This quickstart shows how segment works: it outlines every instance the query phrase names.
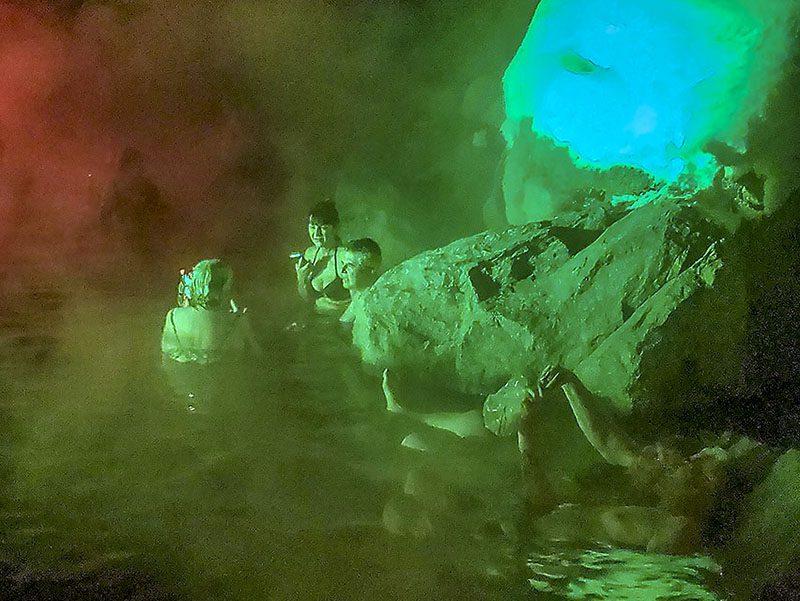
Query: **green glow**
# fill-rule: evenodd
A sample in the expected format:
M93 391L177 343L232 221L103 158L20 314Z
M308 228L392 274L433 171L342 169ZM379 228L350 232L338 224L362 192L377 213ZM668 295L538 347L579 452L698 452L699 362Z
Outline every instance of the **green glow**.
M762 110L765 98L777 79L784 59L790 11L796 11L795 3L773 0L542 0L528 32L504 78L507 120L503 131L511 145L524 118L533 118L533 131L569 148L572 158L579 166L602 168L623 165L639 168L668 182L690 174L698 185L709 184L717 162L702 149L709 140L718 140L743 151L748 121Z
M528 562L531 577L528 582L535 591L554 593L564 598L577 600L592 599L615 601L651 601L657 599L690 599L696 601L718 601L722 596L717 594L712 586L721 569L711 558L702 556L675 556L620 549L553 552L532 555Z

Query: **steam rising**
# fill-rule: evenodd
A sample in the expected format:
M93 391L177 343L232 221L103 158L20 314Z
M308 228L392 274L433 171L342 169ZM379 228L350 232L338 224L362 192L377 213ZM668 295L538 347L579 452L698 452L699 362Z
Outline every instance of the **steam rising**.
M280 243L295 244L295 221L321 196L335 197L355 234L377 236L396 257L481 228L481 205L490 197L498 152L472 144L475 133L495 135L499 119L499 75L518 40L497 44L499 23L514 22L521 35L528 18L521 9L506 9L492 26L474 21L476 8L447 2L418 7L404 2L258 2L251 0L205 3L147 0L111 2L0 3L0 238L6 258L18 254L50 259L56 239L57 256L87 253L106 235L94 224L100 205L109 193L123 149L133 146L145 155L145 170L174 211L174 240L165 241L165 255L260 254ZM436 219L427 214L432 202L442 209ZM481 34L489 45L477 43Z

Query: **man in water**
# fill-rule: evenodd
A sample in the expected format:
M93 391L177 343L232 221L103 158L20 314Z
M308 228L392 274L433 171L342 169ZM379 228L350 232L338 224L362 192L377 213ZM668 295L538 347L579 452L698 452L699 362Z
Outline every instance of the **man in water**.
M359 308L364 293L377 279L382 259L380 246L371 238L362 238L350 242L344 247L342 255L341 274L342 284L345 289L349 291L351 301L347 308L340 318L341 323L351 324L355 318L355 313Z

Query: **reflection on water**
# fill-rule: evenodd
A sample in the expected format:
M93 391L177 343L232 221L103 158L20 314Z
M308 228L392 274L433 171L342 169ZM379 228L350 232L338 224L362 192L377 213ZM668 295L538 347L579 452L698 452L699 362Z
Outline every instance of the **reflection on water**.
M555 594L568 599L583 600L590 599L616 601L649 601L665 599L687 601L715 601L720 598L711 589L720 577L720 567L709 558L700 556L690 557L674 556L611 548L586 550L560 549L556 547L530 554L528 559L529 579L532 589Z
M534 598L525 568L526 543L516 534L518 469L513 439L462 440L386 413L378 379L363 372L343 336L330 327L285 330L279 320L265 316L261 327L267 340L267 360L263 364L198 374L193 368L164 374L157 348L163 316L172 298L150 300L92 293L77 286L36 292L47 302L31 301L29 291L5 295L2 352L2 446L4 462L1 561L41 574L134 573L147 575L164 588L193 599L493 599ZM549 591L575 598L575 591L591 592L591 554L578 559L590 572L558 575L555 582L572 584ZM652 568L669 574L670 581L694 582L694 575L662 562ZM412 431L425 440L426 453L400 445ZM615 565L641 564L641 555L618 552ZM687 599L680 593L662 598Z

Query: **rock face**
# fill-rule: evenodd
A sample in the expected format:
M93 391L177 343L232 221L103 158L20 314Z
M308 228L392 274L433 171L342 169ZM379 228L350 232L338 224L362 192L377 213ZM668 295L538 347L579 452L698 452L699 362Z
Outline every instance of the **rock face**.
M621 168L654 178L656 185L679 181L695 190L709 186L719 165L736 165L745 155L759 179L767 181L767 203L775 205L796 185L798 158L788 150L798 144L797 118L798 86L795 66L798 49L796 30L800 17L800 3L782 0L742 0L734 2L695 0L641 0L633 4L616 0L541 0L526 35L503 77L506 119L502 129L510 151L502 173L506 216L512 225L551 217L574 203L574 192L589 185L605 190L610 196L633 194L642 183Z
M715 363L736 362L734 349L738 330L707 331L713 315L724 315L728 325L736 324L735 296L716 282L727 264L720 251L723 232L693 208L660 202L629 213L602 232L587 228L584 222L544 223L513 227L501 233L483 233L416 256L384 274L366 295L353 327L354 340L366 362L382 366L402 366L434 374L467 393L490 393L511 377L523 375L534 379L547 364L560 364L576 372L593 392L610 398L622 408L631 408L633 388L640 394L661 382L661 363L671 370L671 385L687 363L702 367L713 355ZM727 372L717 367L714 377ZM673 321L680 332L670 330ZM669 339L669 350L661 343ZM661 361L665 352L671 360Z
M728 551L731 556L729 572L732 576L733 585L742 592L748 594L758 591L772 580L779 582L787 571L796 578L800 564L800 540L795 532L800 521L800 451L792 450L782 455L774 465L766 478L749 496L737 534L731 542Z

